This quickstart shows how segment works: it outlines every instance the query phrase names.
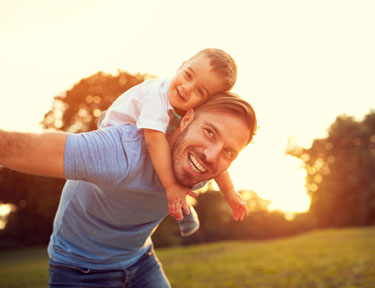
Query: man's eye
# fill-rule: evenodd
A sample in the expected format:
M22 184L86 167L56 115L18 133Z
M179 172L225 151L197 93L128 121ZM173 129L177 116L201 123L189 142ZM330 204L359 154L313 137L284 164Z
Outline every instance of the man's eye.
M201 88L197 89L199 95L203 97L204 96L204 92L203 89L199 89Z
M227 153L228 157L232 159L234 157L234 153L231 151L227 151Z
M211 138L214 138L214 134L212 130L205 128L204 130L207 135Z

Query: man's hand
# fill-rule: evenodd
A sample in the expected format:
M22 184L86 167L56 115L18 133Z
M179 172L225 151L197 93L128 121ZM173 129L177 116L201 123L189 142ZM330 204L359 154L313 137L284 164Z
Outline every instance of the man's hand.
M177 220L182 220L183 218L182 208L185 212L185 214L189 215L190 211L186 200L186 196L189 195L193 197L199 196L190 189L184 186L178 184L174 184L167 188L166 191L168 202L169 214Z
M236 221L243 221L244 217L248 215L248 209L246 203L242 200L241 196L235 189L232 190L225 193L224 194L225 199L232 209L233 213L233 219Z

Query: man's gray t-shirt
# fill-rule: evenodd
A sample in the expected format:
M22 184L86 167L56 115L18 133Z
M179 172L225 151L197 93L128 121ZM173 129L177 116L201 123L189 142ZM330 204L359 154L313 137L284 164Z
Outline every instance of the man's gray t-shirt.
M65 184L56 216L54 222L53 232L48 249L49 256L53 261L65 264L81 266L95 269L111 269L116 268L123 269L135 263L152 245L150 237L155 228L168 213L168 206L165 191L154 168L145 143L142 131L131 125L119 125L87 133L68 135L66 143L64 160L65 178L69 179Z

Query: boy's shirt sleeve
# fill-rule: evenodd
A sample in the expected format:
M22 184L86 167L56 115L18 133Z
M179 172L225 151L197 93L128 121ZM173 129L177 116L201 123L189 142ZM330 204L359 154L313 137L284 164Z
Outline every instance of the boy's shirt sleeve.
M125 178L128 173L129 164L127 155L122 143L119 131L118 126L108 128L79 134L68 134L65 147L64 160L64 164L65 178L72 180L81 180L93 183L99 186L103 185L107 186L116 185Z
M119 96L111 105L105 112L104 116L101 122L100 128L103 128L111 126L126 124L136 124L138 118L139 112L139 99L138 95L140 95L145 82L132 87Z
M138 129L150 129L160 131L164 133L166 132L170 118L169 113L172 107L168 102L167 95L163 95L159 90L159 86L155 85L154 87L150 87L151 89L144 91L144 95L140 100L139 106L140 110L139 117L136 125Z
M144 82L131 88L118 97L112 105L108 109L105 114L101 127L105 127L124 124L135 124L138 129L151 129L165 132L167 128L169 120L169 112L172 108L168 100L167 91L161 91L160 89L164 82L154 79L152 80L147 80Z

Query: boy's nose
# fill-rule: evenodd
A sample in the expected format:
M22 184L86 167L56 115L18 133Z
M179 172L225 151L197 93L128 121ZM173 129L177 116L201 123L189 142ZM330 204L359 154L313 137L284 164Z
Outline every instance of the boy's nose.
M187 93L191 93L193 84L191 83L185 83L183 86L184 92Z

